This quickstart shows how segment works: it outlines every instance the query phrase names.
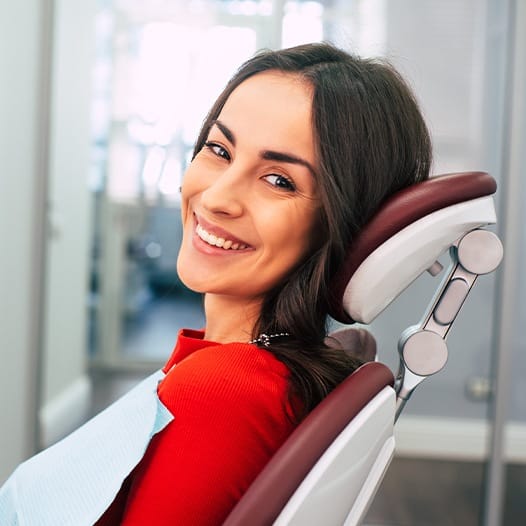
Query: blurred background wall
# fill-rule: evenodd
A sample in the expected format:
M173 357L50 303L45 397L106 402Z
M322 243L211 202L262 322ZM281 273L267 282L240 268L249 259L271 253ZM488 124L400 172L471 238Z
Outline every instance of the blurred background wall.
M26 1L15 4L3 1L0 5L0 32L2 39L0 50L0 161L1 165L0 186L0 236L3 253L0 276L0 346L1 352L0 379L0 408L2 444L0 455L0 478L4 478L19 461L35 451L36 443L40 377L40 340L42 326L40 317L44 276L41 268L44 257L45 236L41 224L45 214L42 196L46 191L47 169L47 152L48 88L51 74L49 68L50 50L49 46L51 13L49 2Z

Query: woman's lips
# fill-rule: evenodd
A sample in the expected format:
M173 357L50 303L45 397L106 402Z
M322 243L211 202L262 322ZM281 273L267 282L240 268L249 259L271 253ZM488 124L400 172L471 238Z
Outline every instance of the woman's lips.
M219 237L206 231L199 223L196 228L196 233L202 240L211 245L226 250L242 250L248 248L246 244L235 242L231 239L226 239L219 236Z
M218 248L225 251L240 251L253 248L243 241L224 230L208 223L201 218L194 216L196 221L195 228L195 232L198 238L211 247Z

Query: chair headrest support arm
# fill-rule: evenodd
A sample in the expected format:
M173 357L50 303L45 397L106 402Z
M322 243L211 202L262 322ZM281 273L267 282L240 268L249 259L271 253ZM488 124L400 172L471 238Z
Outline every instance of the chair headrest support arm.
M484 172L465 172L437 176L403 189L387 199L371 220L362 230L349 248L344 262L334 277L331 288L332 299L330 315L342 323L353 323L353 319L346 313L343 302L344 293L351 278L360 265L370 254L391 237L409 225L434 212L453 205L493 194L497 187L495 180L488 174Z

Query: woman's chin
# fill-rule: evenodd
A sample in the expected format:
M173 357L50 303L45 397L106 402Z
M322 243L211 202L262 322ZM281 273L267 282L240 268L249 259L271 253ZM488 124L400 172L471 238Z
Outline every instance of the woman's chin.
M185 265L181 258L178 258L177 265L177 272L179 279L184 286L190 290L197 293L203 293L207 292L205 284L203 282L202 276L196 275L195 269L189 268Z

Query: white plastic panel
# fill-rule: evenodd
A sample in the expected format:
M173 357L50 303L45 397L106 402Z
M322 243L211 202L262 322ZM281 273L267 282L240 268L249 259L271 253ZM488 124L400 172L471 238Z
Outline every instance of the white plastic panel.
M395 393L391 387L385 387L351 422L339 435L316 464L293 495L275 522L273 526L341 526L353 508L353 516L358 519L362 517L374 495L383 474L389 465L394 449L393 431L395 408Z
M351 279L344 293L343 303L345 309L355 321L368 324L381 312L412 282L429 267L451 246L466 233L474 229L496 222L496 217L493 198L489 196L450 206L430 214L403 229L384 243L365 259Z
M395 439L393 435L387 439L378 455L376 460L369 473L369 475L364 483L360 492L345 521L344 526L356 526L361 524L374 498L393 457L395 446Z

